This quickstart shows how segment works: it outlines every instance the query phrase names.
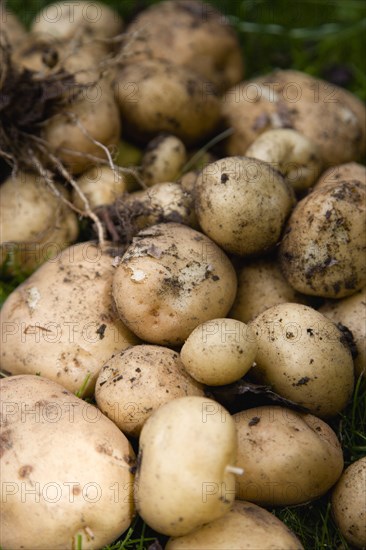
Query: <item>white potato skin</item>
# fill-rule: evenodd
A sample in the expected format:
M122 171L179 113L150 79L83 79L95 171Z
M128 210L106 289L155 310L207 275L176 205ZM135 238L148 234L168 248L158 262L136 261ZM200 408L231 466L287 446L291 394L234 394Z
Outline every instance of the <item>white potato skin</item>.
M250 325L257 338L258 350L256 356L256 366L253 371L259 381L271 385L274 391L283 396L306 408L312 413L322 418L332 417L344 409L352 394L354 382L354 368L351 354L341 332L333 322L311 307L294 303L285 303L271 307L255 318Z
M234 415L238 434L238 456L237 465L245 470L243 476L237 479L237 498L268 506L280 505L284 506L304 503L317 498L326 493L337 481L343 471L343 456L341 446L334 432L325 422L310 414L299 413L283 407L262 406L246 410Z
M0 312L2 327L2 346L0 360L1 368L12 374L40 374L57 382L73 392L79 391L88 375L89 379L85 395L92 393L98 373L107 359L114 353L136 343L137 339L120 321L113 308L112 296L113 258L105 251L101 251L95 243L85 242L68 248L61 252L56 258L45 263L8 297Z
M1 379L0 384L2 404L6 413L2 415L1 430L1 498L2 526L0 532L0 543L2 548L16 550L24 548L28 550L72 550L77 547L79 535L83 549L95 550L111 543L129 527L134 512L133 497L133 475L129 472L135 457L128 440L111 421L93 406L81 400L58 384L43 377L24 375Z
M313 189L316 189L330 185L337 185L341 181L359 181L362 185L366 185L366 167L362 165L355 162L351 162L340 165L332 167L322 173L321 177L317 181Z
M231 549L240 550L303 550L303 546L298 539L279 519L269 512L253 503L235 500L231 510L221 518L211 522L191 533L182 537L170 538L164 550L227 550Z
M187 155L185 145L180 139L173 135L165 135L163 134L153 139L148 145L142 159L142 177L145 184L149 187L157 183L172 182L176 180L181 173L183 167L187 160Z
M153 529L170 536L178 536L186 534L208 522L223 516L230 509L235 493L235 475L225 467L235 466L237 441L235 425L232 418L224 408L213 400L204 397L190 396L176 399L160 407L146 422L141 432L139 453L135 484L135 500L138 513Z
M344 472L333 490L331 500L333 517L344 538L352 545L361 549L366 547L366 456L351 464Z
M119 196L127 191L127 182L122 172L117 170L113 170L109 167L105 166L96 166L83 173L81 177L77 181L79 188L88 200L91 210L100 206L105 205L113 204ZM85 209L85 205L79 193L74 189L72 194L73 204L82 211Z

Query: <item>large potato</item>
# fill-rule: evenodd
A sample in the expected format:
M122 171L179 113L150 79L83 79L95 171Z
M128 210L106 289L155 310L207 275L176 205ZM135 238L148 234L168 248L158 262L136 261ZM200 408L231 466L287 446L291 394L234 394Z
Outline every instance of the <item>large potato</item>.
M305 294L331 298L341 298L352 294L366 285L366 187L359 182L351 180L313 190L309 195L300 201L294 209L287 223L283 238L280 245L279 254L281 268L286 279L296 290Z
M209 523L187 535L175 538L170 538L164 550L227 550L231 549L240 550L303 550L303 546L294 534L281 521L268 511L252 503L235 500L231 510L224 516Z
M315 499L324 494L334 485L342 473L343 465L343 457L341 445L329 425L313 415L299 413L283 407L264 406L246 410L234 415L238 433L238 466L244 469L244 475L237 479L237 498L269 506L280 505L286 506L303 503Z
M2 481L1 486L1 517L0 544L3 549L53 550L97 549L111 543L129 527L133 514L133 477L129 470L135 458L128 440L111 421L93 406L81 400L55 382L40 377L25 375L0 380L2 409L0 447Z
M322 417L329 417L337 414L345 407L352 394L354 381L354 370L352 356L342 333L333 322L311 307L294 303L283 303L268 309L254 319L250 325L251 329L257 336L258 348L254 373L260 381L271 385L274 391L306 408L315 415Z
M240 83L226 92L223 98L223 113L228 127L233 127L234 133L227 139L226 154L231 155L243 155L258 135L269 129L282 128L293 128L314 142L317 146L324 164L330 166L360 159L366 150L366 113L364 104L353 94L334 85L301 72L290 70L284 71L278 70L253 80Z
M214 401L203 397L191 396L176 399L160 407L146 422L141 432L138 462L139 466L136 473L135 488L136 507L139 514L152 528L166 535L175 536L184 535L209 522L223 516L229 510L234 499L235 489L235 477L232 471L236 460L236 431L233 419L223 407Z
M196 197L196 209L198 220L204 232L225 250L242 256L263 252L272 247L278 242L284 223L290 212L293 205L293 193L281 174L267 163L253 158L239 156L224 158L210 164L204 168L197 179L195 187Z
M234 268L224 253L206 236L184 225L172 223L154 225L140 232L128 248L116 270L113 280L113 295L120 317L132 331L145 341L165 345L177 345L182 343L197 325L207 320L226 316L234 300L237 284Z
M2 328L2 346L0 360L1 368L12 374L40 374L59 383L71 391L76 392L82 387L86 377L90 377L85 393L92 394L98 373L107 359L114 353L138 341L118 318L113 308L111 292L114 269L112 265L113 260L106 250L102 252L94 243L86 242L65 249L54 259L47 262L42 266L7 298L0 313Z

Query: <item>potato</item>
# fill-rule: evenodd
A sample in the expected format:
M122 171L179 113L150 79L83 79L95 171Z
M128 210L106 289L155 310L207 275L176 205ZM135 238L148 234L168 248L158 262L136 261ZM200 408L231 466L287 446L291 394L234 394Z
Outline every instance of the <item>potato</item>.
M227 126L233 128L234 132L227 140L226 155L244 155L251 144L265 130L279 128L293 128L314 142L325 165L330 166L357 160L366 153L366 113L364 104L353 94L334 85L301 72L290 70L276 70L271 73L239 84L227 91L223 98L223 113Z
M237 480L237 498L269 506L285 506L299 504L315 499L326 493L336 482L342 473L343 465L342 448L335 434L328 424L313 415L301 413L282 407L274 406L263 406L246 410L234 415L238 433L238 466L244 469L244 475Z
M158 346L148 345L137 345L111 357L103 367L97 379L95 396L99 409L109 418L127 435L138 437L144 424L154 411L164 404L174 399L188 395L203 395L203 387L188 375L179 357L178 353L170 349Z
M236 458L236 432L233 420L224 408L214 401L203 397L191 396L176 399L160 407L146 422L141 432L138 461L139 467L136 473L135 486L135 499L137 511L150 527L166 535L179 536L189 533L206 523L223 516L229 510L234 499L235 487L235 477L233 471Z
M55 382L37 376L23 375L0 380L2 408L1 437L2 476L1 491L2 526L0 532L0 543L2 548L16 549L61 550L81 547L85 549L98 549L111 543L125 531L131 523L134 509L132 496L133 478L129 469L135 458L129 442L114 424L93 406L81 400Z
M230 312L230 316L244 323L248 322L267 309L280 303L291 302L304 303L306 298L293 289L283 276L279 267L278 262L274 259L261 258L252 260L248 262L239 270L238 277L238 291L232 308Z
M357 181L343 181L338 184L315 189L297 204L288 221L279 249L279 257L281 268L286 279L296 290L305 294L331 298L340 298L351 295L366 285L366 187Z
M27 172L19 172L14 176L10 176L0 187L0 265L7 261L7 270L11 273L21 270L29 273L46 261L49 257L53 257L76 240L78 233L78 223L75 213L66 205L62 201L62 196L68 199L68 194L65 188L58 184L54 185L61 197L56 197L42 177Z
M220 104L217 93L212 84L206 82L198 75L189 69L174 64L164 60L152 59L124 66L117 77L115 95L119 105L126 135L145 144L162 131L174 134L189 146L205 140L215 131L221 115Z
M91 208L94 209L103 205L113 204L118 197L127 191L127 183L126 178L123 173L117 170L113 170L107 166L95 166L83 174L76 182L87 199ZM74 205L81 210L85 210L84 202L77 191L74 188L72 196Z
M103 251L92 242L85 242L65 249L55 258L47 262L11 293L5 302L0 313L2 328L2 346L0 360L1 368L12 374L39 374L61 384L72 392L79 391L88 378L85 390L86 395L93 393L95 382L100 370L110 356L138 341L117 317L113 307L111 294L114 269L112 265L113 260L107 249Z
M16 15L8 10L4 8L3 3L0 7L0 17L2 24L0 34L4 33L9 44L13 47L15 47L22 43L26 38L28 34L25 28Z
M241 378L251 367L254 361L257 349L256 336L248 330L248 326L234 319L225 318L208 320L194 329L185 342L181 350L181 358L185 368L194 379L204 384L215 386L229 384Z
M361 549L366 547L366 457L363 457L350 465L344 472L333 490L331 499L333 516L337 525L343 536L351 545Z
M153 139L148 145L144 154L142 161L142 177L145 184L149 187L157 183L172 182L176 180L181 173L181 171L187 159L186 149L183 142L175 136L162 134Z
M303 546L294 534L281 521L268 511L252 503L235 500L231 510L224 516L207 524L190 534L175 538L170 538L164 550L226 550L230 549L241 550L303 550Z
M327 301L318 309L321 313L336 323L340 323L348 328L352 333L355 342L357 355L354 359L355 374L358 378L366 369L366 287L351 296L337 301Z
M354 381L353 364L351 353L342 333L335 324L313 308L295 303L283 303L268 309L254 319L250 325L251 329L257 336L258 350L256 356L256 366L253 372L259 381L271 385L275 392L306 408L312 413L323 418L334 416L346 406L352 394Z
M323 173L316 183L315 188L316 189L330 185L336 185L343 181L356 181L366 186L366 166L353 162L349 163L343 164L336 166L330 168Z
M181 345L196 326L207 320L226 316L234 300L237 284L235 271L231 263L222 251L206 236L188 227L174 223L154 225L140 232L128 248L115 272L113 280L113 294L117 309L121 318L132 331L145 341L163 345Z
M229 21L210 4L194 0L176 0L161 2L142 11L130 25L128 31L133 38L126 46L128 55L134 63L139 62L142 58L150 57L167 60L177 65L188 68L200 74L204 79L212 82L222 91L239 82L243 76L243 65L242 52L234 28L229 25Z
M245 157L227 157L205 166L196 182L196 209L198 220L204 232L213 240L226 251L244 256L266 251L275 245L279 239L285 221L291 210L293 203L293 192L285 182L282 175L265 162Z

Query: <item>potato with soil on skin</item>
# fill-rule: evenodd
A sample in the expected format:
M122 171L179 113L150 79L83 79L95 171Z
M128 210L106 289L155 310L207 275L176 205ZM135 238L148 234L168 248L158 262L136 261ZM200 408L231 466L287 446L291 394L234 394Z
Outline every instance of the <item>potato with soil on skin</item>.
M58 184L54 184L60 197L56 196L42 177L28 172L18 172L17 176L11 176L0 186L0 261L2 265L7 262L6 270L10 272L20 270L24 272L30 272L46 261L49 257L53 257L76 240L78 233L78 226L77 217L70 207L62 203L62 197L68 199L68 193L64 187Z
M0 532L0 543L2 548L22 548L42 550L70 550L79 546L85 549L98 549L111 543L125 531L131 523L134 511L133 500L133 476L129 469L136 459L127 439L112 422L93 406L80 399L54 382L38 376L23 375L0 379L1 400L3 405L0 442L2 489L1 501L2 525Z
M332 508L332 512L335 522L345 539L352 545L361 549L366 547L366 456L352 463L343 473L337 484L333 490L331 500Z
M362 184L362 185L366 185L366 166L354 162L343 164L336 166L330 168L323 173L316 183L313 189L317 189L330 185L338 185L342 181L356 181Z
M355 375L358 378L366 369L366 287L351 296L337 301L327 301L319 308L319 312L326 316L335 323L340 323L348 328L352 333L354 340L357 354L354 359Z
M226 550L230 549L241 550L303 550L303 547L297 537L275 515L252 503L236 500L231 510L224 516L207 524L190 534L175 538L170 538L164 550Z
M203 395L203 389L201 385L188 375L179 357L178 353L168 348L144 344L131 347L121 353L112 356L101 370L97 379L95 396L99 409L119 427L126 435L138 437L144 424L154 411L164 404L176 398L191 395Z
M343 456L341 446L335 434L328 424L310 414L300 413L283 407L273 406L263 406L246 410L234 415L238 436L238 456L237 465L244 469L244 475L237 479L237 498L257 503L266 506L286 506L304 503L317 498L326 493L337 481L343 471Z
M311 413L323 418L331 417L343 410L351 397L354 383L354 367L351 353L342 333L335 324L313 308L301 304L291 303L283 303L268 309L254 319L249 326L256 335L258 347L253 374L260 383L269 384L276 393L308 409Z
M330 298L341 298L351 295L366 285L366 187L359 182L347 180L338 184L315 189L296 205L287 223L279 249L279 260L282 271L289 284L298 291L308 295Z
M136 338L119 319L115 312L112 300L113 256L108 253L108 243L103 251L93 242L84 242L63 250L56 258L47 262L11 293L5 302L0 312L3 336L0 363L2 369L12 374L39 374L59 383L72 392L80 390L87 377L90 376L84 395L92 394L99 371L112 354L138 342Z
M268 164L262 161L247 157L227 157L210 164L203 169L195 184L197 218L204 233L213 240L226 251L243 256L261 253L275 246L279 239L286 219L289 215L294 202L293 190L286 183L282 175Z
M147 524L160 533L171 536L179 536L187 534L207 523L225 515L229 510L234 500L235 488L235 476L233 472L239 473L235 468L237 440L235 425L233 419L223 407L214 401L204 397L190 396L176 399L162 406L147 420L141 432L137 471L135 481L135 500L137 511Z
M153 139L147 146L142 159L142 178L145 184L149 187L155 184L160 183L174 181L178 178L187 159L186 149L183 142L174 135L162 134Z
M301 72L290 70L277 70L252 80L240 83L226 92L223 98L223 115L227 126L233 128L234 132L226 141L226 155L243 155L254 140L266 130L278 128L294 128L317 145L320 156L326 167L360 159L366 153L366 111L363 102L351 93L339 87Z
M134 333L147 342L165 345L181 345L195 327L206 320L226 316L234 300L237 286L236 275L232 264L219 247L203 234L181 224L168 223L154 225L140 232L128 248L115 272L113 280L113 295L117 309L122 320Z
M160 59L142 60L138 65L133 64L124 66L117 76L115 86L115 96L120 109L126 135L141 143L146 143L161 132L167 132L175 135L189 146L205 141L217 128L221 114L219 97L213 85L204 81L200 76L191 70Z
M127 191L127 182L123 173L117 169L113 170L108 166L99 165L101 166L95 166L89 170L83 173L77 181L78 186L87 199L92 210L103 205L113 204L119 196ZM81 210L85 209L84 202L75 188L72 193L73 204Z
M194 0L178 0L161 2L144 10L132 21L127 30L133 38L127 44L128 57L132 62L137 63L146 58L157 58L167 60L177 65L188 68L198 73L205 79L212 82L222 91L239 82L243 76L243 55L235 29L231 26L225 16L209 4Z
M243 323L234 319L226 318L207 321L194 329L185 342L181 350L181 359L186 370L195 380L204 384L215 386L229 384L238 380L253 366L257 349L256 336L249 331L249 327Z

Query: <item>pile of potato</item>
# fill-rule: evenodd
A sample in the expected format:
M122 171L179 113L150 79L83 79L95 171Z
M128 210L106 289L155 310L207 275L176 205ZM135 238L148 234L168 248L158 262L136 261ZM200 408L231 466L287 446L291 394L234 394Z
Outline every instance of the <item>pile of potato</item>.
M4 31L13 48L14 63L42 75L62 68L73 74L84 90L44 125L43 138L77 184L73 189L60 180L55 191L82 213L87 203L97 216L101 206L114 205L134 213L132 238L127 243L78 241L77 215L48 188L45 181L29 172L8 177L0 186L1 262L9 267L9 259L33 273L8 297L0 312L2 328L1 368L7 376L1 380L1 547L5 549L98 549L113 542L127 530L137 512L152 529L169 538L165 549L303 549L300 539L266 508L307 503L331 491L332 513L345 539L357 548L365 547L365 458L345 469L341 444L328 422L351 402L355 382L366 369L366 168L358 163L366 152L365 107L353 94L307 75L292 71L278 71L243 82L244 64L238 38L224 16L199 0L165 0L143 11L126 29L116 12L98 2L60 2L45 9L63 14L58 20L38 13L28 34L10 13ZM244 395L240 412L232 414L207 394L208 388L229 385L243 378L266 385L293 405L247 407ZM232 133L199 164L197 150L228 127ZM137 162L131 169L123 152L129 148L137 152Z

